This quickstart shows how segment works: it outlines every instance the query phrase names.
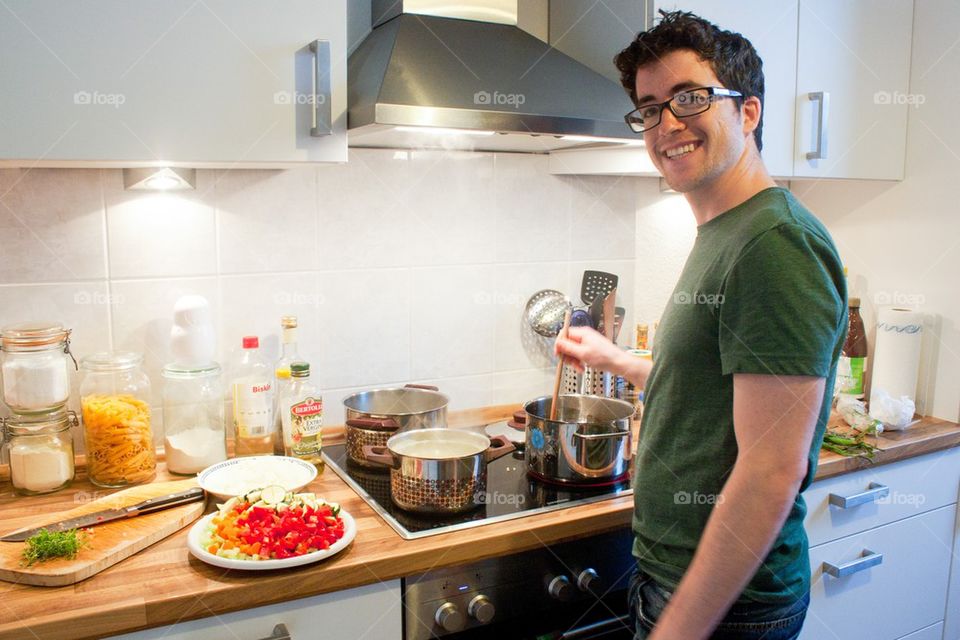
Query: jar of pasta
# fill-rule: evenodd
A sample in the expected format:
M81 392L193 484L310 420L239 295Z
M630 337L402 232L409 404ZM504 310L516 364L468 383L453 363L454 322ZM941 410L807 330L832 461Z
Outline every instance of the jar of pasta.
M147 482L154 478L156 471L156 457L151 426L150 403L150 381L141 368L143 359L141 354L129 352L96 353L81 360L83 378L80 389L82 418L89 479L95 484L105 487L118 487Z

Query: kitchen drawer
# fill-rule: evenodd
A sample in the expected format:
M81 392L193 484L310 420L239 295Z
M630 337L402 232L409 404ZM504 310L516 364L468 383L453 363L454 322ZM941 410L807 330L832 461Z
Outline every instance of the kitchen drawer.
M284 624L292 640L306 640L320 637L330 640L354 640L360 638L383 640L400 640L402 635L400 582L396 580L388 582L220 615L112 637L110 640L208 640L227 637L231 640L263 640L271 638L275 625Z
M919 630L901 638L898 640L942 640L943 628L943 623L938 623Z
M829 640L844 639L895 640L914 631L942 621L945 607L956 506L952 505L810 549L812 575L811 604L801 636L801 640ZM824 562L842 566L857 560L866 550L882 555L879 564L838 578L826 574Z
M960 448L954 448L814 482L803 494L808 507L805 524L811 547L957 502L960 483ZM889 488L888 496L845 508L830 504L830 495L848 497L867 491L873 482Z

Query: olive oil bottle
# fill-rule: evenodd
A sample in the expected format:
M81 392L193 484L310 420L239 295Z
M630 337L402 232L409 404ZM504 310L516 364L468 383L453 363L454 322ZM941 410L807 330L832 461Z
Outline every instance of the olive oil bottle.
M278 404L281 415L284 454L312 463L322 472L324 465L321 455L322 443L322 422L323 406L322 395L310 380L310 365L305 362L295 362L290 365L291 379L283 391Z

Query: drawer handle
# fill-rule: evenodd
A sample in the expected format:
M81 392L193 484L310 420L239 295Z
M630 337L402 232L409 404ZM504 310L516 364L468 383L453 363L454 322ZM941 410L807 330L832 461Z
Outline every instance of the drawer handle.
M831 493L828 497L829 504L839 507L843 509L847 509L878 500L889 495L889 486L880 483L872 482L869 485L867 490L860 493L844 496Z
M280 623L275 626L270 636L263 639L264 640L291 640L291 636L284 623Z
M823 159L827 159L828 141L828 128L829 106L830 100L828 92L813 92L808 94L808 100L818 102L817 117L817 138L816 148L805 155L808 160Z
M823 571L834 578L840 578L848 576L871 567L882 564L883 558L883 554L874 552L868 549L863 549L861 557L845 564L835 565L828 562L823 562Z
M325 40L317 40L310 44L309 49L314 55L314 90L313 103L314 111L313 118L314 122L309 134L314 137L320 137L332 134L332 107L331 75L332 71L330 47L330 42Z

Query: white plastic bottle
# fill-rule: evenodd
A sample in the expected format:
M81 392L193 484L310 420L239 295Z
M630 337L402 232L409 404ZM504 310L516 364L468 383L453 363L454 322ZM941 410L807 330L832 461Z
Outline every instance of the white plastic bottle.
M233 421L235 436L235 455L239 457L253 455L270 455L274 453L275 432L273 418L274 375L272 367L264 361L259 351L259 339L255 336L244 336L242 344L243 350L231 370L230 383Z

